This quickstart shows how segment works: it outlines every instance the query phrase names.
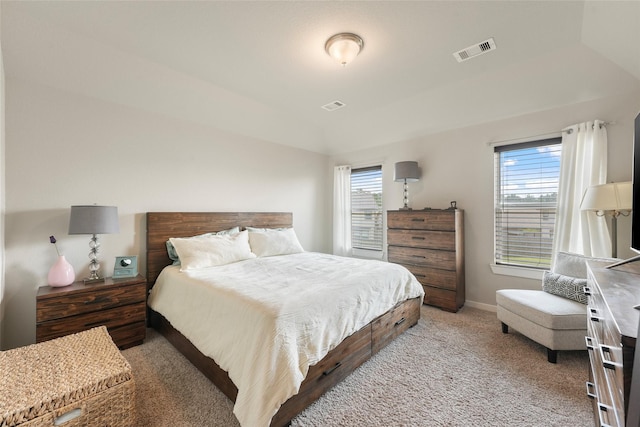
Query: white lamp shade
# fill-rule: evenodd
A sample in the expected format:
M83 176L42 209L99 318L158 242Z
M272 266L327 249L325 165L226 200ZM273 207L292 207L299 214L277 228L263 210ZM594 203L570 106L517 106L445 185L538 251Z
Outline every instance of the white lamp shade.
M394 181L399 182L415 182L419 181L419 170L417 162L413 161L404 161L395 163L394 174Z
M119 232L118 212L117 207L113 206L83 205L79 206L71 206L70 220L69 225L69 234L111 234Z
M582 199L581 206L581 210L602 211L630 211L632 208L632 181L627 182L613 183L592 186L587 189Z

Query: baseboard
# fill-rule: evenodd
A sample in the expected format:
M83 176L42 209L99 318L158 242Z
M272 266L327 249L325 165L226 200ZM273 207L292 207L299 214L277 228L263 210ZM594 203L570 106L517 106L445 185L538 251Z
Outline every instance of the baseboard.
M470 307L475 308L486 311L493 312L497 312L497 306L493 305L466 300L465 305Z

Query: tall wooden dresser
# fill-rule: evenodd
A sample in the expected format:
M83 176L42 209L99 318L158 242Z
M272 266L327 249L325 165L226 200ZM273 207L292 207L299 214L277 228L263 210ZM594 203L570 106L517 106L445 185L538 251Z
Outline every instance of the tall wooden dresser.
M424 209L426 210L387 211L387 225L388 261L402 265L409 269L422 284L425 292L424 303L436 306L448 311L455 312L464 305L465 297L463 210L457 209Z
M631 405L639 403L630 401L632 378L634 367L634 357L638 332L640 312L632 307L640 303L640 262L628 264L610 269L605 269L606 263L590 261L588 265L588 277L585 292L588 296L588 313L586 346L589 351L590 365L590 380L587 384L587 394L593 401L596 426L636 426L625 421Z

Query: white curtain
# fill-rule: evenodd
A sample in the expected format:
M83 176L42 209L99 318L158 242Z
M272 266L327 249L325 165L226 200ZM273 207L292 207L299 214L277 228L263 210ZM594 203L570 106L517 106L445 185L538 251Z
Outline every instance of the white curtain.
M352 256L351 226L351 166L345 165L343 166L336 166L334 169L334 194L333 223L333 254L343 256Z
M588 256L605 257L611 256L611 241L605 218L596 216L595 212L581 211L580 206L582 198L587 188L594 185L605 184L607 177L607 134L604 122L598 120L577 124L563 130L561 163L558 193L558 207L556 217L556 225L553 242L553 255L560 251L572 252Z

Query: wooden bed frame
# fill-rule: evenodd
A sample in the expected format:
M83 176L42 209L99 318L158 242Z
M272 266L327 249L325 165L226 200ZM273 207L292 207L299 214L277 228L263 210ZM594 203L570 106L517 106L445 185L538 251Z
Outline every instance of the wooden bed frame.
M418 323L422 302L420 298L415 298L399 304L347 338L310 369L298 392L283 404L272 420L271 426L287 426L293 418L333 386L341 381L363 363L403 332ZM248 227L276 228L283 227L292 227L292 213L207 213L185 212L148 212L146 216L147 230L147 239L146 270L148 286L152 287L163 268L171 263L166 250L166 240L170 237L187 237L209 232L218 231L238 226L242 229ZM238 390L225 371L220 368L213 360L202 353L161 315L149 309L149 322L228 397L235 402Z

